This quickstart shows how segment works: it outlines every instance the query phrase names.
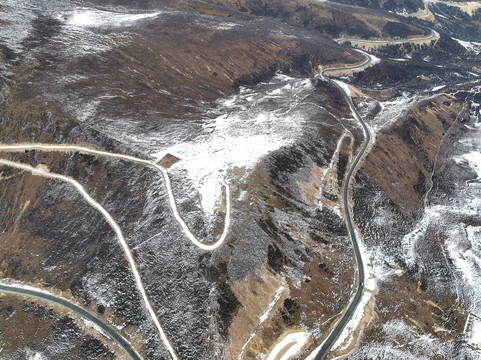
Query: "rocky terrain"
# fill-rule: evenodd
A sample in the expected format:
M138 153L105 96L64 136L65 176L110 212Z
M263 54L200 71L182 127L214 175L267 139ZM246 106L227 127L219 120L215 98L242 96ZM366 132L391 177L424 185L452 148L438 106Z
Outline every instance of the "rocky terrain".
M384 2L352 2L227 0L167 1L152 0L32 1L7 0L0 5L0 225L0 283L21 287L27 285L77 304L125 338L142 359L318 359L320 346L336 328L356 293L359 281L367 283L357 310L325 358L381 359L480 359L480 278L479 135L480 107L479 10L468 13L453 4L406 1ZM0 291L0 359L108 359L129 357L112 335L55 302ZM346 190L348 174L367 137L346 99L350 97L373 137ZM366 280L361 278L346 215L351 212L366 267ZM337 71L336 84L318 75L322 69L349 66L360 67L350 72ZM374 55L365 68L365 56L352 47L355 40ZM419 12L429 5L431 20L406 14ZM339 37L352 40L340 46Z

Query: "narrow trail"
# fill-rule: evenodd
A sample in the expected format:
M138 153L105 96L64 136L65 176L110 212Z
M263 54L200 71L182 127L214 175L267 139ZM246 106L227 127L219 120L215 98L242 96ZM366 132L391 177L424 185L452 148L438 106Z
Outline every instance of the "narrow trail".
M174 217L181 227L186 236L194 245L203 250L208 251L212 251L222 246L228 234L230 225L231 213L231 203L230 188L228 184L224 181L226 208L226 212L223 231L218 240L210 244L206 244L195 237L183 219L178 210L174 195L172 190L171 181L167 169L159 165L153 160L148 160L129 155L96 150L86 147L74 145L66 145L60 144L56 145L50 144L18 144L12 145L0 144L0 151L15 152L21 152L27 150L34 150L50 152L76 152L96 155L119 159L152 167L161 172L164 178L170 204Z
M67 299L41 289L37 289L33 287L0 282L0 291L5 293L24 296L48 302L63 308L78 315L85 320L94 324L92 328L103 335L108 337L121 347L130 358L134 360L141 360L143 359L128 341L112 327L82 307Z

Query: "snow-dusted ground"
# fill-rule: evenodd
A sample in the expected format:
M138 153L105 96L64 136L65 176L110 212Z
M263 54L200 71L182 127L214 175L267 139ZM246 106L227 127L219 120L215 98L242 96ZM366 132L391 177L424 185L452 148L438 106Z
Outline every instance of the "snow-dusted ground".
M15 289L24 289L32 291L36 293L45 294L57 298L61 298L61 299L70 303L74 305L79 306L69 299L63 298L56 294L48 291L41 288L33 287L26 284L5 282L1 281L0 284L4 287L9 288L9 292L11 288L11 293L15 293ZM91 321L86 319L83 316L82 319L86 326L93 329L107 338L111 338L111 336L104 331L101 327ZM44 359L44 356L40 353L36 353L30 358L35 359ZM125 343L129 342L124 338Z
M478 115L471 118L474 123L468 126L471 132L454 145L452 155L444 161L450 165L451 170L463 175L464 180L451 183L453 192L445 195L442 191L438 197L429 198L423 216L418 222L410 233L405 235L402 241L404 251L402 255L408 267L420 262L418 252L429 228L442 229L446 237L442 246L456 280L454 284L459 303L474 315L481 316L481 226L477 225L481 220L481 123Z
M222 196L220 185L224 178L231 176L229 172L238 167L247 172L255 166L261 158L272 152L297 141L303 132L305 123L304 110L297 106L314 90L310 79L297 79L279 74L272 81L260 85L253 89L241 88L239 93L218 101L218 111L222 114L213 120L206 120L200 128L194 132L189 128L176 127L176 133L162 134L158 136L164 138L169 145L160 149L152 154L155 158L161 159L167 152L177 156L182 160L171 167L170 171L174 177L190 179L191 186L199 191L203 209L206 216L212 216ZM191 130L188 135L182 132Z
M410 360L428 360L438 356L443 359L445 353L453 353L454 349L448 350L453 346L452 342L440 340L425 334L420 334L419 329L415 326L406 324L402 319L398 319L387 322L383 325L382 332L387 342L374 342L367 346L362 348L357 352L348 358L353 360L370 359L397 360L401 359ZM399 346L393 346L395 339L403 339L403 344ZM406 351L404 344L410 347L410 351ZM428 356L425 354L432 354Z
M94 53L103 52L121 45L132 41L136 37L128 30L145 22L158 21L162 14L161 12L149 13L127 13L84 8L76 8L53 12L51 16L60 22L61 26L60 32L51 41L56 43L57 51L69 56L82 56L89 53ZM94 107L100 102L94 99L90 105Z
M81 146L64 144L14 144L4 145L0 144L0 149L6 151L23 151L28 149L32 149L50 152L51 151L68 152L75 151L120 159L156 168L162 175L164 179L171 208L175 218L183 230L185 235L198 247L204 250L211 251L216 249L222 245L227 236L230 224L231 202L230 189L229 185L224 182L221 183L225 189L226 208L226 212L223 231L219 239L210 244L205 244L198 240L190 230L179 212L174 194L173 194L171 181L167 169L157 164L152 160L147 160L124 154L105 152L107 151L96 150ZM89 203L102 212L112 226L115 222L106 211L95 202L76 181L61 175L48 173L42 168L34 168L35 172L46 174L51 177L66 181L74 185L86 199ZM0 159L0 162L4 161L14 167L13 163ZM113 226L117 233L119 235L120 230ZM25 169L31 169L24 166Z
M4 165L24 170L36 175L66 182L74 186L77 190L91 206L98 210L109 224L116 234L125 256L127 259L138 289L141 295L145 305L154 323L165 346L171 355L172 359L177 360L177 356L165 333L155 312L151 305L147 295L133 256L129 247L118 224L106 210L86 192L85 188L81 184L69 177L62 175L49 172L47 168L39 166L35 168L28 165L0 159L0 165Z
M66 0L5 0L1 1L0 21L5 22L0 27L0 42L18 54L25 49L24 43L30 36L35 35L35 23L39 18L40 27L45 26L49 27L49 31L55 28L53 36L50 41L57 44L56 52L70 56L81 56L89 53L106 51L127 42L132 41L132 35L127 31L123 31L146 21L155 21L161 14L160 12L150 13L133 13L109 11L79 7ZM52 22L48 25L40 24L47 19L55 19L58 23L58 29ZM115 29L116 33L102 33L97 30Z
M414 104L418 100L418 96L403 91L403 94L392 100L383 102L380 103L382 109L378 115L372 120L368 121L375 133L390 127L398 121Z
M0 12L0 21L5 22L4 25L0 25L0 43L4 44L9 48L16 52L19 52L23 50L23 41L32 33L33 27L31 21L35 16L35 11L40 10L40 6L33 1L9 0L2 0L1 4L2 8Z

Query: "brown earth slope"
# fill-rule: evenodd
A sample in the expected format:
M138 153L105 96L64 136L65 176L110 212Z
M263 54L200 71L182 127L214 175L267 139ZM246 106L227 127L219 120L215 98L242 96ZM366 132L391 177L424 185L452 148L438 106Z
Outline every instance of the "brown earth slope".
M22 61L16 70L17 74L23 74L15 80L20 85L16 88L17 98L35 98L74 113L77 117L90 119L95 114L87 114L92 108L87 106L94 98L96 113L109 118L135 116L198 118L205 109L206 103L233 93L239 85L253 84L271 77L278 71L311 76L319 64L354 63L362 60L359 54L341 47L323 36L278 23L274 20L230 21L226 19L188 13L167 12L142 29L132 29L131 40L103 52L71 57L69 49L55 41L31 50L30 56Z

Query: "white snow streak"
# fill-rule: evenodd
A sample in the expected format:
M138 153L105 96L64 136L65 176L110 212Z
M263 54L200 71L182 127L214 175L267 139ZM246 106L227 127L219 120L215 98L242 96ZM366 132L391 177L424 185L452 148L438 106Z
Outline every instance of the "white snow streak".
M431 91L435 92L436 91L440 90L446 87L446 85L440 85L438 86L437 86L431 89Z
M269 305L266 311L259 319L259 325L265 321L266 320L267 320L274 306L280 298L285 289L285 288L284 284L283 286L280 286L275 295L274 298Z
M456 41L467 50L477 55L481 53L481 43L475 42L469 42L454 38L452 39Z
M280 298L282 294L285 290L285 285L281 285L283 286L280 286L270 304L269 304L267 309L261 317L260 317L255 329L256 329L250 336L246 343L244 344L238 358L242 360L242 356L246 348L250 342L254 337L256 335L256 331L259 326L266 320L268 319L273 308L277 302Z

